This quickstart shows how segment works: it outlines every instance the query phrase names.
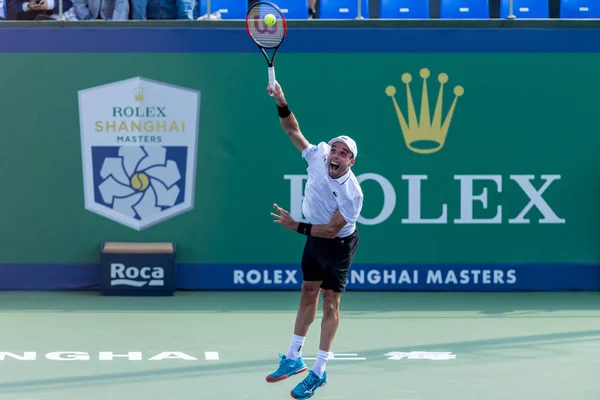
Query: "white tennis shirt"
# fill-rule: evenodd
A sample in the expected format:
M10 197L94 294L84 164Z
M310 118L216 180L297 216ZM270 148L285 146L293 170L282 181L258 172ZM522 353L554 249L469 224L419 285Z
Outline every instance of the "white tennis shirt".
M351 169L338 179L331 178L328 173L327 158L331 147L323 141L317 145L311 145L302 151L302 156L308 163L307 171L308 175L302 207L302 211L307 220L312 224L328 224L338 208L347 223L337 235L337 237L345 237L353 233L356 229L356 223L360 215L363 204L363 193L356 177Z

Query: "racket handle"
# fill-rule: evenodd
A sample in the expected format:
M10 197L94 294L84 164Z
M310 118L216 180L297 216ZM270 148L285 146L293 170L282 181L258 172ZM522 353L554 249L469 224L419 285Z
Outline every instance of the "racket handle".
M273 89L274 91L275 87L276 80L275 76L275 72L274 67L270 66L272 67L268 67L269 84L272 90ZM272 93L271 96L273 96Z

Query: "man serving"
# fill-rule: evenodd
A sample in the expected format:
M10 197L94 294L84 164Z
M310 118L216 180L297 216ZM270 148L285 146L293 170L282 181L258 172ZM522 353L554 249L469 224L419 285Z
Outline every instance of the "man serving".
M347 136L339 136L317 145L310 144L300 131L299 124L288 106L280 86L277 82L274 90L267 86L268 92L275 98L282 127L307 163L308 178L301 210L309 223L298 222L293 219L289 212L273 204L279 214L271 213L275 223L306 236L306 240L301 261L303 276L300 301L291 342L286 355L280 354L281 359L277 370L266 377L267 382L278 382L308 369L301 356L301 352L309 327L315 318L320 292L323 296L323 319L321 325L320 343L315 364L306 377L291 392L292 398L305 399L312 397L318 388L327 382L326 362L339 324L339 307L341 295L345 289L349 271L358 246L359 236L356 224L363 205L363 192L351 168L356 161L357 149L355 141Z

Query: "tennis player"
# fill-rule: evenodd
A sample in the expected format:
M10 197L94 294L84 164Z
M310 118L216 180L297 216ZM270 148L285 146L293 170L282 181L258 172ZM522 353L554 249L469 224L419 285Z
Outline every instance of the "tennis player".
M295 221L288 211L274 204L278 214L272 212L274 222L290 230L306 236L301 263L303 278L300 302L296 317L294 331L287 354L280 354L279 369L266 377L267 382L278 382L308 369L301 356L302 350L309 327L315 318L320 292L323 297L323 317L321 325L320 340L316 361L306 377L291 392L292 398L305 399L312 397L318 388L324 385L328 378L325 367L339 323L339 309L341 294L345 290L348 274L357 249L359 238L356 224L363 205L363 192L351 168L356 161L357 149L355 141L347 136L339 136L317 145L310 144L300 131L299 124L288 106L281 88L277 82L275 89L267 88L268 92L275 98L282 127L307 163L308 179L306 184L302 210L309 223Z

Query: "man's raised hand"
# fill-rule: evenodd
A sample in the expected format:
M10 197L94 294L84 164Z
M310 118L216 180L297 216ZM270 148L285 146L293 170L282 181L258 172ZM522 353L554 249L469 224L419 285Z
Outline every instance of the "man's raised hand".
M275 88L274 89L269 86L271 85L267 85L267 90L268 94L274 97L276 101L279 106L282 106L286 104L286 101L282 90L280 85L277 81L275 84Z

